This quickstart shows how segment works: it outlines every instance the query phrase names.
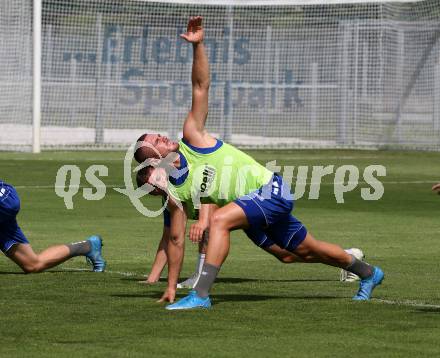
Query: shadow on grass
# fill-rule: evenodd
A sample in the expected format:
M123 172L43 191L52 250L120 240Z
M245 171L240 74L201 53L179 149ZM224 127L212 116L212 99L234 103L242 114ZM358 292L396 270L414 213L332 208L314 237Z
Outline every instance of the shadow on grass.
M424 307L422 308L418 308L415 312L415 313L424 314L428 314L433 313L440 314L440 307Z
M287 299L298 300L325 300L342 299L346 299L345 297L326 295L306 295L294 296L249 294L214 294L210 296L214 303L227 302L254 302L270 300L283 300ZM123 293L119 294L111 294L110 297L125 298L151 298L157 300L161 298L163 293L162 291L158 292L149 292L134 294L127 294ZM179 293L176 295L176 299L180 299L187 295L187 293Z
M305 278L301 279L255 279L249 278L227 277L219 277L221 278L217 278L215 282L220 283L234 283L255 282L271 282L286 283L293 282L291 283L298 282L332 282L337 281L339 280L329 279L309 279Z
M24 272L12 272L4 271L0 271L0 275L24 275Z
M139 282L141 283L147 279L146 278L145 276L138 275L140 276L123 277L119 279L122 281L130 281ZM158 282L167 282L167 278L160 278ZM151 284L154 285L154 284L155 283ZM141 280L142 282L140 282ZM146 285L148 285L147 283Z
M263 279L251 278L229 277L221 277L216 279L215 283L224 283L239 284L249 282L270 282L284 283L307 282L334 282L340 280L334 279L309 279L305 278L299 279ZM124 277L120 280L127 281L141 281L143 278L135 277ZM167 278L160 278L159 282L167 282ZM187 279L187 277L182 277L179 281L183 281Z
M149 292L141 293L127 294L123 293L117 294L111 294L110 297L123 298L153 298L159 300L162 296L163 292L161 291L159 292ZM176 295L177 298L185 297L183 293L182 295Z
M96 340L70 340L72 341L64 340L57 340L52 343L63 345L75 345L92 344L96 344Z
M292 296L264 295L241 294L221 294L217 295L213 295L212 300L218 303L223 302L239 302L243 301L250 302L272 300L283 300L287 299L292 300L302 300L306 299L321 300L338 299L342 298L338 296L322 295L317 296L311 295Z

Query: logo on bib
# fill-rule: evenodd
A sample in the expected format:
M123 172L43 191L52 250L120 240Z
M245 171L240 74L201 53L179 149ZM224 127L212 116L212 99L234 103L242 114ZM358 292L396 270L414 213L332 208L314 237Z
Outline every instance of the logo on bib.
M216 169L214 167L207 165L205 165L205 167L202 173L202 181L200 185L200 192L203 193L208 190L209 190L211 185L215 178L216 173Z

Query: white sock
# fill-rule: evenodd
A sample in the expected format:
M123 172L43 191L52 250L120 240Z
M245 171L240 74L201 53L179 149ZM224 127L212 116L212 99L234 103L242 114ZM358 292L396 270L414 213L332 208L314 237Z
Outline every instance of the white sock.
M201 272L203 265L205 261L205 254L201 253L200 253L198 259L198 261L196 265L196 272L198 276Z

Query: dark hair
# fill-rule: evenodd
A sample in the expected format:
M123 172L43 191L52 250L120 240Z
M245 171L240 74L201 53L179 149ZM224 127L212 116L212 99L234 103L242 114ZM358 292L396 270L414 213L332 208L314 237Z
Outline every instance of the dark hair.
M138 187L140 187L144 184L148 183L148 181L151 175L154 168L151 166L146 166L138 171L136 175L136 182Z
M148 183L149 179L153 173L154 167L150 166L146 166L138 171L136 175L136 182L138 187L140 187L145 184ZM155 195L153 196L162 195L162 197L165 193L161 188L154 186L153 190L148 193L151 195Z
M142 163L144 161L148 158L148 147L140 146L142 147L137 148L134 154L134 158L138 163ZM143 143L145 139L148 134L146 133L145 133L138 138L136 143L140 142Z

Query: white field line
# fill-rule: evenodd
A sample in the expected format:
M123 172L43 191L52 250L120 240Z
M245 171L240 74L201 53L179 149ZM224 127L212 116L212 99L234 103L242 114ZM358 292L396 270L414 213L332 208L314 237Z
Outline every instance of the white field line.
M19 158L7 159L9 161L60 161L65 162L70 164L73 162L92 162L101 163L117 161L123 162L125 160L122 158L89 158L73 159L51 158L52 157L46 158L34 158L28 157L30 158ZM2 159L0 155L0 160L7 160L3 158ZM357 158L352 158L355 159L359 159ZM1 155L1 150L0 153Z
M130 272L114 271L109 270L105 270L105 273L123 276L127 277L131 277L136 276L146 277L145 275L141 275L137 273ZM89 269L71 268L64 268L61 270L68 272L92 272L90 268Z
M371 301L374 302L390 305L421 308L429 308L440 309L440 305L430 304L425 303L416 301L406 300L391 300L372 298ZM105 273L123 276L128 277L138 276L147 277L144 275L140 275L136 273L131 272L127 272L115 271L106 270ZM68 269L63 269L63 271L86 272L91 272L90 269L80 269L70 268Z
M57 187L54 185L15 185L13 186L17 189L54 189ZM73 186L58 186L59 189L63 189L70 188L74 189L79 188L77 189L89 188L92 186L88 185L81 185L77 186L71 185ZM112 184L101 186L94 186L92 187L99 188L120 188L123 183L122 183L118 185Z
M439 178L428 181L381 181L382 184L390 185L409 184L434 184L438 182ZM14 185L15 188L20 189L55 189L55 185ZM364 185L369 183L362 181L357 182L340 182L314 183L317 184L323 185L325 186L337 184L341 185L354 184ZM118 188L122 185L122 183L118 185L114 184L111 184L103 186L93 186L99 188L105 187L110 188ZM78 186L72 186L69 188L78 188L80 189L85 188L90 188L90 185L82 185ZM59 189L65 189L67 186L60 186ZM313 183L311 182L306 182L307 186Z
M391 305L392 305L421 308L431 308L440 309L440 305L430 304L415 301L407 300L388 300L382 299L372 298L372 301L375 302Z

